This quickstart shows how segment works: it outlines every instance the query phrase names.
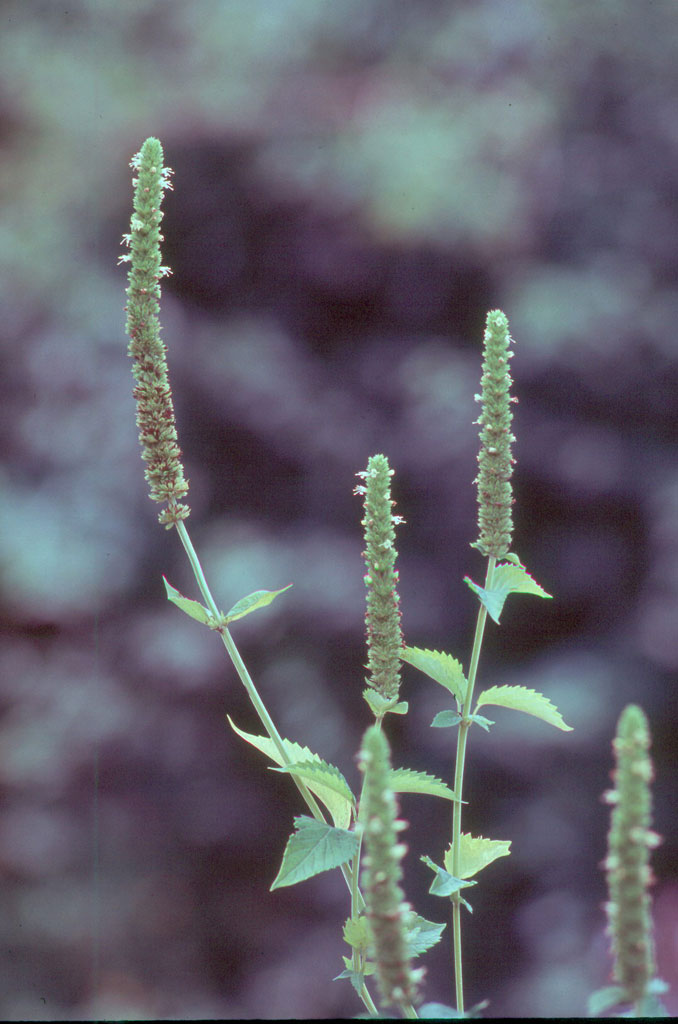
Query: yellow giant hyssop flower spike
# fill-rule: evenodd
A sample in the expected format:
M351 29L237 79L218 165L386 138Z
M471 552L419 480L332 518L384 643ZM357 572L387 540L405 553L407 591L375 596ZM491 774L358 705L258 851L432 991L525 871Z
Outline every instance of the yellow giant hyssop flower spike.
M128 300L126 329L130 339L128 352L134 360L133 374L137 382L134 391L137 407L137 423L151 499L168 505L159 515L159 520L169 527L189 515L190 509L179 501L188 491L177 436L171 390L168 377L165 346L160 336L159 310L160 280L171 271L161 264L160 242L162 238L159 228L162 218L161 203L165 190L171 188L169 180L171 170L163 167L163 150L159 141L152 137L147 139L130 164L136 172L131 230L122 240L131 250L120 259L130 263L127 293Z
M479 515L479 538L476 545L484 555L500 559L508 553L511 547L513 527L511 508L513 503L511 477L515 462L511 454L511 445L515 438L511 431L512 421L510 387L512 383L508 363L512 356L508 320L503 312L496 310L488 312L484 337L484 360L482 365L481 394L475 398L482 403L482 412L479 418L481 449L478 457L479 473L477 478Z

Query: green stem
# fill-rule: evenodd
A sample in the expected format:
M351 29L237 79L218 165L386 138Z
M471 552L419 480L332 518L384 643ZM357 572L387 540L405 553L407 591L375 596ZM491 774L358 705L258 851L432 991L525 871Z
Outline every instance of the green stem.
M460 848L463 782L468 731L471 724L469 717L487 615L487 610L484 604L480 603L477 620L468 678L468 684L462 711L462 719L458 727L454 790L458 799L453 803L452 837L452 874L458 878L460 862ZM452 916L455 982L457 1009L460 1014L464 1012L461 930L461 902L457 898L452 905ZM484 589L490 589L496 561L495 557L489 557Z
M276 748L285 767L289 770L290 763L283 740L262 700L227 627L221 627L219 632L231 660L265 729ZM209 588L202 567L183 520L179 520L175 525L183 546L186 552L199 588L209 610L218 620L221 615ZM341 865L341 870L351 895L352 912L357 915L364 906L364 900L358 886L358 857L351 869L346 865ZM325 818L317 802L303 780L293 773L289 772L301 795L316 820L327 823ZM364 982L359 995L370 1014L377 1016L377 1009Z

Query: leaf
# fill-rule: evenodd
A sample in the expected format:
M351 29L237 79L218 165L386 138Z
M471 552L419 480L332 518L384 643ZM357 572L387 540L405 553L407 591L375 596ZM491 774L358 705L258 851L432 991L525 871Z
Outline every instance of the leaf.
M460 1019L467 1015L445 1004L434 1002L430 1002L424 1004L418 1008L418 1017L421 1019Z
M469 721L474 722L483 728L484 730L489 732L489 728L496 723L484 717L477 714L473 714L469 716Z
M587 1005L587 1015L591 1017L599 1016L616 1006L622 1004L626 1001L626 997L624 989L616 985L601 988L593 992L589 997Z
M354 832L334 827L317 821L302 814L294 819L297 831L290 836L283 857L281 868L270 888L274 889L295 884L322 872L333 869L351 860L359 848L358 838Z
M497 841L462 833L460 837L460 851L458 875L463 879L468 879L498 858L509 854L511 841ZM451 845L445 853L444 861L445 867L451 873L453 863L452 848Z
M224 622L227 624L231 622L242 618L250 613L268 605L280 594L292 587L292 583L276 591L260 590L252 593L241 599L229 610L224 617Z
M204 624L210 625L215 623L214 616L200 602L185 597L169 583L163 575L167 598L189 616L194 619Z
M344 941L350 946L362 953L366 952L370 939L370 931L368 919L363 913L357 918L348 918L344 925L343 934Z
M289 765L273 769L275 771L286 772L297 775L310 783L315 783L327 787L354 807L355 799L343 775L338 768L319 759L315 760L296 762Z
M437 713L432 722L430 727L441 728L446 728L456 726L462 719L461 715L451 709L447 709Z
M321 782L308 781L308 787L328 809L336 826L340 828L345 828L351 823L352 803L339 795L334 789ZM258 749L278 765L284 768L285 766L276 746L269 737L250 734L238 728L227 715L229 723L235 732L243 739ZM297 763L305 763L312 761L320 765L325 764L319 756L311 752L307 747L303 747L295 742L283 739L283 744L290 764Z
M511 593L518 593L531 594L546 598L553 597L535 582L522 565L517 565L509 563L501 563L495 567L493 575L491 588L486 589L476 584L468 577L464 577L465 581L473 591L477 594L493 620L498 623L507 596Z
M388 699L371 687L367 687L363 692L363 696L376 718L381 718L387 713L406 714L408 710L408 702L398 702L397 698Z
M489 704L514 709L536 717L550 724L563 731L572 731L572 727L566 724L557 709L543 694L522 686L501 685L492 687L482 692L479 696L476 708Z
M388 782L395 793L416 793L435 796L454 801L458 800L453 791L443 782L434 776L427 773L405 768L391 769Z
M414 912L405 923L406 934L409 956L413 958L420 956L439 942L446 925L430 922Z
M442 868L435 864L429 857L424 855L419 858L435 873L435 877L429 889L429 893L442 897L448 897L453 895L463 888L476 884L476 882L470 882L453 876L449 871Z
M467 687L467 681L464 675L461 663L450 655L442 652L411 647L405 647L401 654L402 660L410 664L437 682L454 695L459 706L463 705Z

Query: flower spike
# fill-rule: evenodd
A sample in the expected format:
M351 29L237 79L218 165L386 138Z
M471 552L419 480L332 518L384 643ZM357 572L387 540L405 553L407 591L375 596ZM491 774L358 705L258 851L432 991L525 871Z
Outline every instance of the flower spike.
M512 381L507 363L512 356L508 320L503 312L495 310L488 313L484 338L484 359L482 367L481 394L475 398L482 403L482 412L477 422L481 427L481 449L478 457L479 473L477 478L479 515L479 538L476 545L483 554L498 559L504 557L510 550L513 528L511 509L513 502L511 482L512 468L515 462L511 454L511 445L515 438L511 431L512 418L510 388Z
M161 203L165 190L170 189L171 169L163 167L163 150L159 141L152 137L147 139L130 164L136 172L131 230L123 239L130 251L119 259L130 264L127 293L128 298L126 330L130 339L128 350L134 361L133 372L136 382L133 394L137 403L137 423L151 499L168 505L157 517L168 528L189 515L190 509L179 500L188 492L188 484L185 478L177 436L171 390L168 377L165 346L160 335L159 310L160 280L171 271L161 264L160 242L162 238L159 228L162 218Z
M364 513L365 549L364 554L367 570L365 581L367 589L366 625L369 669L368 687L378 695L375 701L367 699L375 712L378 706L385 710L397 701L400 684L400 670L403 641L400 623L401 615L397 590L398 574L394 567L397 555L395 547L395 526L402 522L401 518L392 514L390 479L393 474L385 455L370 456L366 470L356 474L365 480L365 484L356 486L355 492L364 495Z

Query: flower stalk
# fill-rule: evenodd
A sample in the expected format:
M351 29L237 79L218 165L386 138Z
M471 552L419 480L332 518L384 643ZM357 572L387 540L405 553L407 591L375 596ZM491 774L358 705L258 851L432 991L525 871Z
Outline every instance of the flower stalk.
M404 643L401 628L400 600L397 589L398 573L396 569L395 526L403 522L401 517L393 515L390 483L393 473L385 456L378 454L370 457L366 470L356 474L366 482L356 486L355 492L364 496L364 517L362 521L365 539L364 556L367 572L364 578L367 590L366 603L366 628L369 676L366 680L368 688L363 695L379 720L398 700L401 678L400 674L402 649Z
M621 713L613 746L617 766L612 774L614 788L603 796L612 807L607 856L603 864L607 874L609 897L606 907L614 961L614 977L624 991L625 1000L640 1008L655 974L655 965L649 888L653 881L649 853L662 840L650 827L652 806L650 784L653 778L653 767L649 754L650 736L647 718L640 707L629 703Z
M160 280L171 272L161 261L160 243L163 239L159 228L163 217L161 206L164 193L170 187L171 170L163 165L163 150L159 141L152 137L147 139L130 164L137 173L133 181L134 195L130 233L122 237L130 252L120 257L120 262L129 262L126 329L129 337L129 354L134 361L133 372L136 383L133 393L137 404L137 424L151 500L167 505L158 518L168 529L189 515L190 508L180 501L188 491L178 443L171 389L168 376L165 346L161 338L159 316Z

